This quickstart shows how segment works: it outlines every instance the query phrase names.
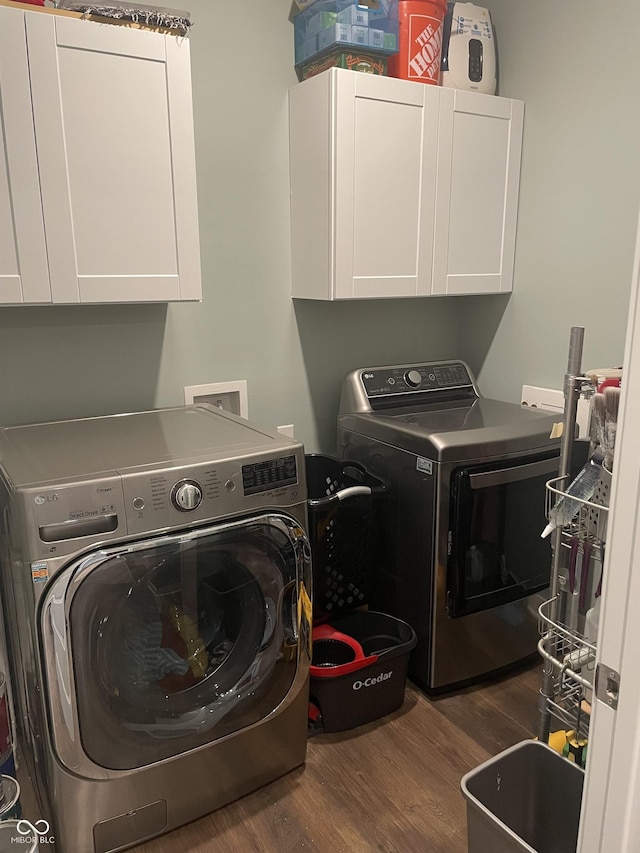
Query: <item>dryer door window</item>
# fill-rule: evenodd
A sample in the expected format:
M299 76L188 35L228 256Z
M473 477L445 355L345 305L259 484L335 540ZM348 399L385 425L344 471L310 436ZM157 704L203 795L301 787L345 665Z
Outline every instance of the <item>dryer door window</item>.
M75 568L64 595L69 615L72 665L71 704L75 693L79 734L85 756L101 767L123 770L150 764L227 735L264 718L281 703L292 686L298 665L300 550L292 533L293 521L277 516L264 516L254 521L227 525L183 537L169 537L109 553L93 555ZM56 590L45 603L44 620L50 614L52 633L56 633Z
M508 460L503 463L456 470L452 477L452 491L448 572L448 611L450 616L459 617L521 599L548 586L550 570L548 544L539 536L546 523L544 513L545 482L557 470L558 458L554 455L537 459Z

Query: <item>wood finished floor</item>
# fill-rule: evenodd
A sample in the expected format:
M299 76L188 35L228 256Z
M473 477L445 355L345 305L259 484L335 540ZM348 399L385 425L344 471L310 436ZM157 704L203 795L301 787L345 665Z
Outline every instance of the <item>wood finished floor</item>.
M541 679L541 665L538 660L515 674L483 683L437 699L430 699L408 683L403 708L379 721L345 733L316 735L310 738L305 766L216 812L168 834L131 849L136 853L287 853L291 851L367 853L466 853L466 803L460 791L460 778L489 757L518 742L536 735L538 723L537 697Z

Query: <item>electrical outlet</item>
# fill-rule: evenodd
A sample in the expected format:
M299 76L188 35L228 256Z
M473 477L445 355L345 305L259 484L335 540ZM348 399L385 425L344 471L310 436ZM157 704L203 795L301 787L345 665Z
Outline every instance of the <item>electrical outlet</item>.
M277 431L284 435L294 439L294 425L292 424L277 426Z
M185 405L206 402L244 418L248 418L248 397L246 380L233 381L189 386L184 386L184 399Z

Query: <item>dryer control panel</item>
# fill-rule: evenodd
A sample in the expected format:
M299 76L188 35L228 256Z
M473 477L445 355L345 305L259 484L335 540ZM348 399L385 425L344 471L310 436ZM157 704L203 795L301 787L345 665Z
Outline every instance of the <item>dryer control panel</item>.
M416 392L449 390L455 388L467 388L473 385L468 369L462 362L452 362L448 363L386 367L361 371L361 379L365 390L369 399L390 394L400 394Z
M464 400L481 397L468 365L460 360L393 365L355 370L348 374L343 383L340 405L340 414L371 411L392 406L414 405L418 402L436 402L440 398L448 400L459 399Z

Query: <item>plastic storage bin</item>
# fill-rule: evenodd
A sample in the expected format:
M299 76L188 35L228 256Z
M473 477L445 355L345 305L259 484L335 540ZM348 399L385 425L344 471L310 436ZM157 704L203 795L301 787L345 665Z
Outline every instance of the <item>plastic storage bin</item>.
M576 851L584 774L584 770L546 745L536 741L525 741L506 750L464 776L461 782L462 792L467 802L468 853L572 853Z
M404 697L409 656L417 641L416 634L407 623L385 614L369 611L359 611L332 619L329 623L314 627L310 695L312 704L319 708L324 730L328 732L344 731L380 718L401 707Z
M314 619L318 620L334 614L354 609L368 603L368 579L377 547L375 513L386 491L382 481L368 473L360 464L318 454L310 454L305 457L308 498L308 526L312 558Z
M382 76L387 76L387 57L380 54L369 53L365 51L343 50L338 49L324 53L299 66L297 72L300 80L304 80L314 76L330 68L335 67Z
M398 21L397 0L316 0L293 18L296 70L300 80L318 72L320 58L328 62L329 57L339 57L340 67L352 67L372 73L386 73L386 57L398 51ZM358 55L359 61L350 62L348 57ZM372 70L383 67L384 71Z

